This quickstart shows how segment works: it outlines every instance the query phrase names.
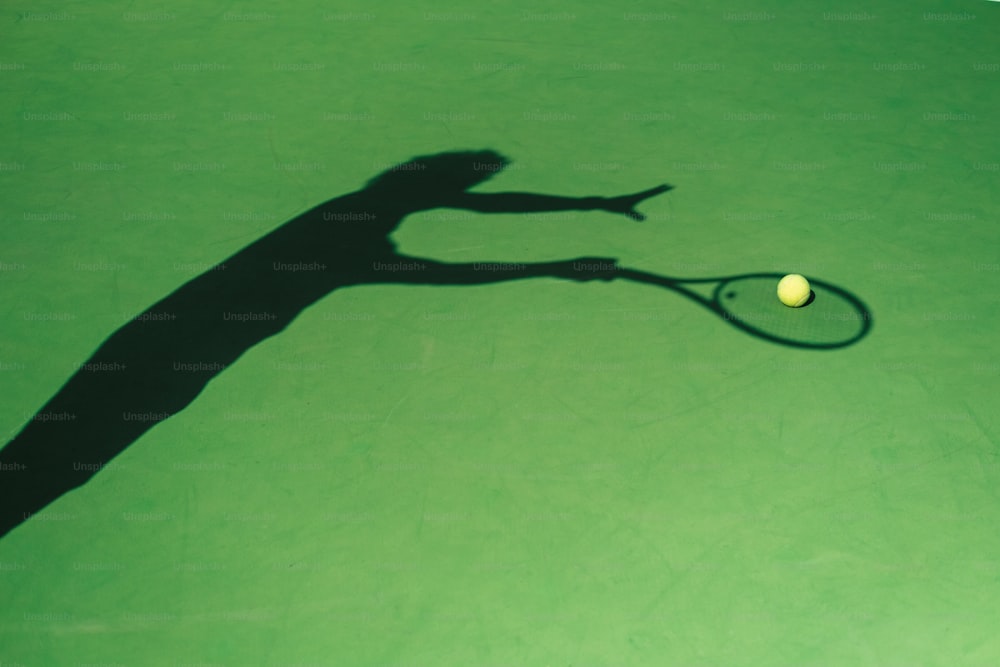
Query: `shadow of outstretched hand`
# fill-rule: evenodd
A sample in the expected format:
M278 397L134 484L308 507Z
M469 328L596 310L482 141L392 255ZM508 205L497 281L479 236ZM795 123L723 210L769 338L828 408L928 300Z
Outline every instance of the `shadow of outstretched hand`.
M661 194L673 189L673 186L664 184L659 186L633 194L619 196L605 199L600 208L608 212L615 213L620 213L636 221L642 221L646 219L645 215L635 210L636 206L643 201L654 196Z

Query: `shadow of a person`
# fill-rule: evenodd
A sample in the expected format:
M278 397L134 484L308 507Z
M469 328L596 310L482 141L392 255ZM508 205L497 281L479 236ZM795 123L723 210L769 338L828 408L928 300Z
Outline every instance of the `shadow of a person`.
M518 213L575 210L606 210L642 220L634 207L643 200L671 189L667 184L626 196L574 198L515 192L473 193L467 190L501 171L509 161L491 150L418 156L375 177L362 189L328 201L292 219L185 284L116 330L0 452L0 537L66 493L81 486L152 427L187 407L209 382L253 346L285 329L303 310L335 290L365 284L473 285L546 276L578 281L613 278L614 259L589 258L543 263L492 264L450 263L399 254L389 236L408 214L438 208L456 208L485 213Z

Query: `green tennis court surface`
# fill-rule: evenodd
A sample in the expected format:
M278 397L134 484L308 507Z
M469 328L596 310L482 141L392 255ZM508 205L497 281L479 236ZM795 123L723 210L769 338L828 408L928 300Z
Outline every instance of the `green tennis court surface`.
M998 441L1000 205L1000 4L919 2L895 6L686 3L376 4L33 3L0 11L0 666L110 665L419 666L995 666L1000 663L1000 450ZM806 275L816 296L805 308L783 307L773 290L786 273Z

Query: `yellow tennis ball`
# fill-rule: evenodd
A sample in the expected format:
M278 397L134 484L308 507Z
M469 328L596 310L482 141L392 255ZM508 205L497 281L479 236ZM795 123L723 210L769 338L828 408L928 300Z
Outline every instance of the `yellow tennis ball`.
M804 276L797 274L790 274L783 277L779 282L777 288L777 295L780 301L785 305L791 307L800 307L806 304L810 297L811 293L810 285L808 281Z

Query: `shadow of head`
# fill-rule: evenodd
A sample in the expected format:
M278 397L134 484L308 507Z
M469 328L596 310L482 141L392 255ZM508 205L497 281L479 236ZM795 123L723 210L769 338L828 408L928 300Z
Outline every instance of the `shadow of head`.
M364 189L367 193L377 195L391 193L394 198L413 203L423 203L429 205L439 205L450 197L465 191L489 179L501 171L510 163L509 159L492 150L448 152L415 157L405 162L395 165L368 181Z

